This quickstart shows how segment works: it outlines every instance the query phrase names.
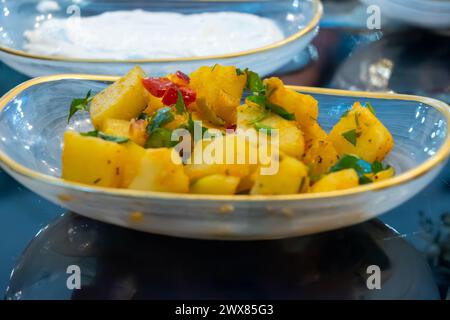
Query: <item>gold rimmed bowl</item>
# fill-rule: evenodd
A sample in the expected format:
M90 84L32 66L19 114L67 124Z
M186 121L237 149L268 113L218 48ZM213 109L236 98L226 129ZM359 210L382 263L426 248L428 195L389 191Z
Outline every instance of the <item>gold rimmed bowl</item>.
M299 56L317 34L319 22L322 15L322 6L320 0L297 1L287 0L224 0L220 1L206 0L188 1L184 0L144 1L140 0L128 1L116 1L108 0L79 2L75 11L73 0L56 0L57 6L48 12L42 12L39 6L40 0L29 0L23 1L5 0L0 2L0 58L4 63L21 72L32 77L60 73L81 73L114 75L125 74L132 66L139 64L149 74L160 76L182 70L189 73L201 66L219 64L250 68L263 76L271 73L290 63L294 57ZM89 59L72 57L35 54L26 51L24 31L39 28L44 20L58 18L69 18L68 13L79 12L82 17L92 16L113 11L135 9L156 12L167 11L186 14L227 11L249 13L273 20L284 34L284 39L269 45L241 52L211 56L157 59L150 57L123 60L98 57ZM180 27L174 21L174 32Z
M25 186L45 198L70 210L91 218L114 224L147 232L193 238L239 240L283 238L319 232L356 224L379 215L401 204L413 196L433 180L442 168L450 152L450 139L449 135L450 109L445 103L433 99L415 96L347 91L302 87L290 87L298 91L312 95L318 100L320 108L319 121L327 131L338 121L344 111L357 100L370 103L375 107L378 117L392 133L396 145L386 161L396 168L397 174L391 179L346 190L325 193L272 196L253 196L248 195L220 196L150 192L96 187L75 183L61 179L61 159L63 132L67 130L88 131L91 127L88 114L77 114L71 123L67 124L68 107L72 99L83 95L91 88L95 94L118 78L109 76L77 75L56 75L31 80L20 85L0 99L0 165L8 173Z

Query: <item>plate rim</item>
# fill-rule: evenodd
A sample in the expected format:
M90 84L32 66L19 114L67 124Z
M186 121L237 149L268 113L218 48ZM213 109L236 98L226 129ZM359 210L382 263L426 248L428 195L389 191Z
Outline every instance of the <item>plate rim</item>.
M109 59L73 58L69 57L44 55L28 53L25 51L11 48L0 44L0 52L19 57L33 59L59 62L84 63L111 63L115 64L128 63L135 63L139 64L148 63L164 63L183 62L213 60L236 58L253 54L257 54L263 52L282 47L298 39L314 30L318 26L323 13L323 6L320 0L310 0L313 4L313 10L314 14L312 18L304 28L290 36L284 39L271 44L254 49L246 50L238 52L221 55L212 55L197 57L173 58L149 59ZM238 0L233 0L232 2L240 1Z
M435 154L418 166L392 178L375 183L363 185L349 189L326 192L283 195L216 195L162 192L113 188L92 186L66 180L35 171L20 164L9 157L4 151L0 149L0 167L6 167L13 172L29 179L59 187L81 192L128 198L179 201L190 200L224 202L262 202L293 201L319 199L327 199L352 196L372 191L378 191L404 184L424 175L440 164L445 162L450 153L450 107L444 102L431 98L419 96L390 93L385 93L357 91L299 86L287 86L299 92L352 97L374 98L392 100L414 101L428 105L438 111L446 118L447 126L445 141ZM63 80L80 80L112 82L121 77L115 76L80 74L61 74L35 78L24 82L12 89L0 98L0 114L6 105L26 89L39 84Z

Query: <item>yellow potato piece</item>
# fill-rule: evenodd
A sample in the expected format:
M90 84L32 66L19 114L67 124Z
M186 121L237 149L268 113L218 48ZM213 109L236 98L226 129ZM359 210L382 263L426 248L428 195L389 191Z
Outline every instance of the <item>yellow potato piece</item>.
M317 122L305 128L304 135L306 151L302 161L310 167L310 176L314 182L319 179L323 174L327 173L332 166L336 163L339 158L339 155L331 142L327 134L320 126Z
M311 187L310 192L314 193L341 190L355 187L359 185L359 178L356 171L353 169L346 169L341 171L330 173L326 175L318 181Z
M204 66L193 72L190 76L190 87L196 91L197 95L197 99L205 99L208 106L215 115L224 121L226 125L234 124L236 120L236 109L240 104L244 88L246 84L247 78L246 74L237 76L236 67L232 66L226 66L216 65L212 67ZM195 105L194 108L198 109Z
M146 109L143 112L147 114L148 115L152 115L159 109L163 108L164 106L164 105L161 98L156 97L150 94L148 94L148 101Z
M94 127L98 129L102 127L104 121L110 118L117 119L130 120L138 116L143 111L147 104L147 94L145 89L142 84L142 79L145 75L144 71L139 67L133 67L126 75L103 90L95 96L91 102L90 111L91 120Z
M191 180L195 180L206 176L216 174L229 175L239 177L244 177L250 174L251 168L256 166L258 153L257 147L248 141L245 137L232 134L228 134L227 136L215 139L211 141L204 140L196 144L188 163L185 167L185 171ZM217 159L209 157L210 155L215 156L214 150L221 150L221 156L217 156ZM255 161L251 160L251 155L255 156ZM227 154L230 157L227 159Z
M389 167L388 169L381 171L376 174L367 174L366 176L374 182L376 182L384 180L391 178L395 176L395 170L393 167Z
M358 101L353 107L346 116L342 117L338 123L334 127L330 133L330 139L340 155L347 154L354 154L371 163L375 161L382 161L391 150L394 144L392 136L388 130L369 109L362 107ZM344 138L343 134L356 129L356 146Z
M286 88L283 83L279 78L274 77L264 80L265 85L266 84L270 102L280 106L289 112L295 114L296 121L299 123L302 130L306 127L317 121L318 115L318 102L311 95L302 94L291 89Z
M129 138L129 134L130 122L126 120L114 119L106 119L103 123L102 128L101 126L101 131L109 135L119 137L125 137Z
M190 192L196 194L204 194L227 195L232 195L236 193L237 187L240 181L240 178L232 176L229 176L217 174L208 176L207 176L197 180L190 188Z
M279 149L284 153L290 156L300 159L304 153L304 138L302 132L295 121L291 121L284 119L276 114L270 112L269 115L258 123L278 130L278 137ZM244 130L254 129L254 124L251 123L264 113L264 108L256 104L250 102L238 107L237 118L237 128ZM269 144L272 137L268 136Z
M141 162L143 158L146 153L146 149L145 149L138 145L132 142L130 142L123 145L126 149L125 156L122 163L122 178L120 186L124 188L128 188L131 183L140 172Z
M137 175L132 180L128 187L130 189L180 193L185 193L189 191L189 178L184 172L183 166L181 163L181 159L177 153L172 149L166 148L160 148L156 149L146 149L138 167Z
M64 144L62 156L62 175L63 179L91 185L106 187L119 187L121 183L121 165L123 157L126 151L124 145L113 142L106 141L95 137L86 137L72 131L67 131L64 135Z
M263 175L260 170L256 170L256 176L255 181L250 193L256 195L271 195L294 194L301 192L303 192L309 183L308 172L308 167L298 160L292 157L280 155L280 160L278 170L274 175Z

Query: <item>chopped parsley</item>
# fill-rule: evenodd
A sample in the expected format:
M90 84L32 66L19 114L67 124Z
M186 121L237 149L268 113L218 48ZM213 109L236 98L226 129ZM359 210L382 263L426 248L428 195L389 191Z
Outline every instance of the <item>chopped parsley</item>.
M342 136L350 143L355 146L356 146L357 140L357 134L356 129L353 129L343 133L342 132Z
M161 127L165 124L174 120L174 116L172 112L170 107L164 107L160 109L156 111L156 112L152 117L148 126L147 129L148 134L150 135L157 129Z
M91 98L91 90L89 90L84 98L77 98L72 100L70 107L69 115L67 121L69 123L74 114L79 111L89 111L89 104L93 98L92 96Z
M122 144L120 143L125 143L129 141L129 138L125 137L120 137L109 135L97 130L93 130L95 131L83 132L85 133L80 133L80 135L88 137L95 137L103 139L103 140L117 143Z
M375 111L372 105L370 104L372 103L366 102L366 108L374 115L376 115Z

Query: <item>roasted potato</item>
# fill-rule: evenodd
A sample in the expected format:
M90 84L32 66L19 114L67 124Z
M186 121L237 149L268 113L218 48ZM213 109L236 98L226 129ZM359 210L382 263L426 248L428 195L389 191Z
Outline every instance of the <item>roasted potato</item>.
M357 173L354 169L346 169L343 170L327 174L318 181L311 187L310 192L315 193L332 191L346 189L355 187L359 185L359 177Z
M138 167L137 174L131 181L128 187L129 189L155 191L181 193L185 193L189 191L189 177L184 173L184 169L179 156L173 149L165 148L159 148L157 149L146 149Z
M121 144L104 140L94 137L83 136L78 133L71 131L67 131L64 135L64 144L62 156L62 175L63 179L91 185L106 187L120 187L122 179L121 170L123 161L126 151L125 147Z
M274 77L264 80L268 92L269 102L280 106L289 112L295 114L296 121L300 124L300 128L305 132L306 127L310 126L317 121L318 115L318 102L312 96L299 93L291 89L286 88L283 83L279 78Z
M184 170L191 180L196 180L203 177L216 174L229 175L239 177L244 177L249 175L251 171L257 164L258 151L256 146L244 137L231 134L224 137L220 137L216 138L211 141L204 140L197 143L194 148L193 152ZM217 150L217 157L217 161L213 161L216 154L213 150ZM227 159L227 155L232 156ZM253 157L255 161L251 161Z
M347 154L354 154L371 163L375 161L382 161L393 147L393 138L389 131L368 108L364 107L358 102L353 105L351 110L344 115L331 131L329 136L334 146L340 155Z
M190 86L197 92L197 100L205 99L206 104L213 114L224 122L225 125L230 125L236 123L236 109L240 104L244 88L246 84L247 78L245 74L237 75L236 67L230 66L226 66L216 65L212 67L201 67L190 75ZM210 121L210 115L205 114L205 119Z
M260 169L256 171L255 181L250 193L256 195L270 195L293 194L298 193L308 186L309 182L308 173L308 167L298 160L292 157L280 155L279 162L279 167L276 173L272 175L263 175Z
M236 193L237 187L240 181L239 177L230 176L224 175L216 174L201 178L194 182L190 189L190 193L199 194L205 194L228 195L232 195Z
M134 67L123 77L94 96L91 102L90 109L90 115L93 126L98 129L102 127L103 123L106 119L117 119L130 120L138 116L145 108L147 104L148 95L142 83L142 79L145 75L144 71L139 67Z
M305 128L304 136L305 142L305 148L306 150L302 161L310 167L310 176L314 182L324 174L327 173L331 167L335 164L339 157L338 153L329 139L327 134L320 126L320 125L316 122Z
M284 119L276 114L268 112L262 107L256 104L249 102L238 107L237 112L237 128L244 130L254 129L255 127L253 121L261 117L264 113L268 114L261 120L257 122L260 124L278 130L278 136L279 150L288 155L300 159L304 153L304 141L303 134L295 121L291 121ZM268 136L269 144L272 136Z

